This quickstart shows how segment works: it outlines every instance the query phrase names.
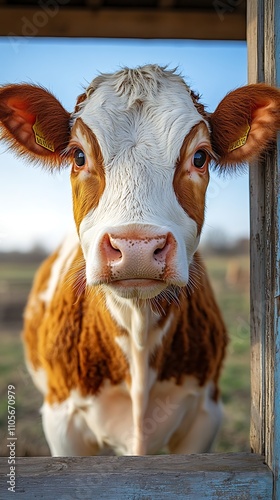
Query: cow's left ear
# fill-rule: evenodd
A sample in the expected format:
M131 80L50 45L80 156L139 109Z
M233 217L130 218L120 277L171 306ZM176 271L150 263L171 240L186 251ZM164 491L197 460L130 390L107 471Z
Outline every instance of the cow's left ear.
M276 134L280 127L280 92L277 88L271 87L265 84L253 84L236 89L226 95L210 118L212 147L218 158L217 164L221 171L226 171L231 166L233 167L244 164L246 162L259 158L276 138Z
M14 84L0 87L0 120L1 138L8 141L12 146L13 151L26 156L32 161L39 161L44 165L52 167L60 166L63 161L63 152L68 144L70 135L70 115L63 107L57 99L49 92L41 87L27 84Z

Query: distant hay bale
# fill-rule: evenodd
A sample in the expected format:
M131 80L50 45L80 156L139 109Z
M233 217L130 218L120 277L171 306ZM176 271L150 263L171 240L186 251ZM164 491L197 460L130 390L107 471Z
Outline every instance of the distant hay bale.
M226 271L225 280L226 285L233 287L237 287L240 288L245 289L249 288L250 280L250 272L248 266L244 266L246 265L238 259L230 259L228 262Z

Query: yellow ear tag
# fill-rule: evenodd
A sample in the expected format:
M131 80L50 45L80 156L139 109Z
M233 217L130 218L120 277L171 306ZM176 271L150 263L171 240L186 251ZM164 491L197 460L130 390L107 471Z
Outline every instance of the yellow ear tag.
M247 123L247 127L243 136L230 145L228 152L230 152L241 147L246 143L250 129L250 125L248 124Z
M32 128L34 128L33 129L35 136L35 140L37 144L50 151L54 152L55 150L54 145L46 140L42 131L39 123L37 118L36 121Z

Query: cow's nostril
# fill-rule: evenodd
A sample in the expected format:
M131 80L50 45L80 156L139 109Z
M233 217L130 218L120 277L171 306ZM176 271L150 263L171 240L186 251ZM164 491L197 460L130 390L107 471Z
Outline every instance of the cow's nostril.
M116 253L116 257L119 259L123 258L122 257L122 252L118 249L114 249Z
M108 234L104 236L102 244L102 252L104 256L105 256L108 263L113 263L121 260L123 256L123 254L117 241L113 240L115 239L110 236Z
M167 238L163 237L160 242L159 240L158 242L155 249L154 248L153 254L154 258L164 258L166 254L167 250Z
M114 240L110 237L109 238L109 243L111 247L112 250L114 251L115 257L121 259L122 257L122 253L120 249Z
M158 255L158 254L162 253L163 247L162 248L158 248L154 251L154 255Z
M114 247L112 247L111 255L114 255L114 258L117 259L121 259L122 257L122 252L118 249Z

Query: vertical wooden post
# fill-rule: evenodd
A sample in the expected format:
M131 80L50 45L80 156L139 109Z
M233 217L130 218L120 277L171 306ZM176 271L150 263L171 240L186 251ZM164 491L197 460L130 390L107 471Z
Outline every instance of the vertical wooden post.
M274 499L280 499L280 481L279 472L280 450L280 139L278 139L277 146L265 159L263 163L250 165L251 223L251 319L252 365L251 445L254 452L264 454L267 462L274 474ZM280 0L248 0L248 43L249 83L261 81L280 87Z
M264 291L265 271L265 260L264 247L265 235L264 212L264 198L265 170L264 165L255 163L250 165L250 249L251 253L250 260L251 290L251 447L255 453L264 454L264 433L265 411L264 399L265 391L265 371L264 366L265 350L265 295ZM264 56L263 45L264 41L263 10L263 1L247 0L247 33L248 55L248 75L249 83L263 82L263 62Z

